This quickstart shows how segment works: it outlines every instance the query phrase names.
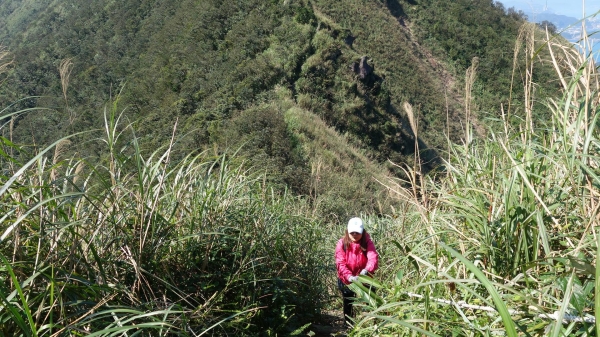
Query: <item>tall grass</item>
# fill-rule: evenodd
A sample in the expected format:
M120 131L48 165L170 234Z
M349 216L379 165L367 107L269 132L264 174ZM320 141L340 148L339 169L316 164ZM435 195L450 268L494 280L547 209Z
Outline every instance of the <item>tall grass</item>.
M515 130L505 118L503 132L490 130L487 138L451 146L444 177L430 178L419 190L402 188L402 182L390 181L389 185L407 204L404 214L396 222L397 234L381 244L398 256L389 259L398 267L383 277L383 287L377 293L380 303L361 300L367 313L357 322L356 335L379 334L412 335L415 331L427 335L519 335L584 336L599 335L593 320L600 307L595 303L598 245L599 193L600 143L598 129L599 95L598 74L591 57L585 58L572 49L556 44L549 36L547 45L563 91L544 105L552 115L551 121L534 121L530 102L535 99L530 65L524 85L527 108L523 126ZM527 59L535 55L528 43Z
M148 155L142 154L133 130L123 124L117 98L105 112L105 131L96 141L106 144L103 158L67 158L70 142L66 137L46 148L29 153L27 148L1 137L0 215L0 301L0 333L5 336L114 335L213 335L230 334L243 335L284 333L317 315L323 298L322 257L318 246L322 235L297 198L276 194L265 185L263 177L241 166L231 167L232 154L225 154L217 158L202 153L192 154L178 162L171 162L170 149L177 140L174 128L172 142Z
M215 157L205 153L193 153L175 162L171 153L179 137L175 126L169 143L151 153L143 153L132 126L124 125L118 97L105 109L105 128L95 141L104 145L102 158L76 158L68 150L79 137L61 138L45 149L32 149L12 142L11 138L0 137L0 333L9 336L110 335L275 335L301 331L317 313L331 288L332 272L326 268L337 234L334 226L319 223L304 200L270 190L264 177L236 162L233 151ZM403 169L409 181L391 180L386 183L401 202L385 218L364 217L380 251L382 261L377 280L361 278L365 285L352 285L364 314L357 318L353 335L440 335L597 335L593 323L571 320L574 316L588 318L592 312L599 316L596 297L598 242L597 224L599 204L598 77L590 59L580 59L578 54L548 42L563 94L545 105L554 118L546 124L533 120L532 64L527 68L525 125L515 130L507 119L502 120L504 132L490 131L487 139L474 140L468 128L465 144L451 144L444 174L434 177L423 175L418 165ZM66 106L69 64L62 66L63 94ZM326 156L314 165L314 177L319 177ZM288 118L301 120L302 114L290 112ZM3 110L2 120L13 117ZM530 59L533 51L529 45L526 51Z

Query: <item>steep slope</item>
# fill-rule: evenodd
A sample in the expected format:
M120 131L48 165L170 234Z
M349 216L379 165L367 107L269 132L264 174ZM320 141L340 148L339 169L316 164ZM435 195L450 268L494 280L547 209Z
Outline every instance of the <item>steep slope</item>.
M507 15L503 8L489 1L436 2L429 0L343 1L251 0L228 2L213 0L176 2L161 0L96 1L88 3L72 0L8 0L0 4L0 39L14 53L17 63L1 96L3 107L25 96L44 96L36 100L25 100L14 107L46 106L53 110L42 113L20 115L15 121L14 139L23 143L46 144L65 134L101 127L104 105L117 97L126 119L133 123L150 151L165 145L175 130L177 136L176 155L182 156L191 151L214 150L218 153L241 147L237 155L269 173L275 186L287 186L302 195L310 195L315 157L306 142L315 140L297 137L284 117L291 108L310 113L316 121L333 130L376 162L411 162L417 143L427 170L436 166L437 151L445 148L446 135L459 142L465 125L464 73L476 56L481 69L474 87L475 107L495 109L508 100L514 40L522 21L518 15ZM84 136L80 136L86 152L100 151ZM364 200L351 207L374 209L374 202ZM71 60L63 70L62 86L58 68L63 60ZM352 183L381 173L366 171ZM413 116L404 111L404 103L412 104ZM418 140L414 134L411 119L418 130ZM481 125L474 113L470 122ZM337 164L341 167L348 166L348 160ZM322 184L335 190L335 184ZM350 177L350 170L340 170Z

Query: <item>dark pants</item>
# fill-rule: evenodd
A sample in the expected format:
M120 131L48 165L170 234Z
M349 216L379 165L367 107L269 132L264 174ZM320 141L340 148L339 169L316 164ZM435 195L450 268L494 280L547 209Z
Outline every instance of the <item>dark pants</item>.
M338 288L341 292L343 297L343 304L344 318L346 323L350 324L351 322L349 318L354 318L353 311L353 305L352 303L356 294L346 286L342 281L342 280L338 278Z

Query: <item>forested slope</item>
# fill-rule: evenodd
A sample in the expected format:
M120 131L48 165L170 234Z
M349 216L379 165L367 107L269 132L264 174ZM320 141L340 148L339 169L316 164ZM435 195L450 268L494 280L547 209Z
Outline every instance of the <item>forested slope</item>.
M212 150L218 153L243 146L238 155L257 167L266 169L276 185L291 187L297 194L310 194L316 158L308 156L307 142L331 142L312 138L300 140L283 116L292 106L311 113L315 122L331 127L375 162L412 162L416 139L409 120L414 119L426 170L437 166L438 151L446 148L446 136L459 143L466 120L464 73L476 57L478 66L470 118L482 133L485 128L480 116L497 116L501 104L508 104L513 65L513 49L523 17L491 1L377 1L355 0L342 2L320 1L258 1L223 2L214 0L176 2L160 0L100 1L85 3L73 0L53 1L10 0L0 4L0 39L15 56L15 65L1 96L4 107L26 96L44 96L20 102L15 108L34 106L51 107L49 112L22 115L15 120L14 139L25 144L47 144L65 134L100 127L106 102L117 97L128 121L134 123L148 150L165 145L175 130L179 158L190 151ZM351 161L332 163L334 170L353 176ZM100 154L97 146L81 137L87 153ZM64 67L62 87L59 68L62 60L71 60ZM407 115L403 103L412 105L413 116ZM539 79L541 88L552 88L543 77ZM356 182L379 173L365 172ZM514 91L512 99L520 103L520 91ZM354 207L372 207L363 202Z

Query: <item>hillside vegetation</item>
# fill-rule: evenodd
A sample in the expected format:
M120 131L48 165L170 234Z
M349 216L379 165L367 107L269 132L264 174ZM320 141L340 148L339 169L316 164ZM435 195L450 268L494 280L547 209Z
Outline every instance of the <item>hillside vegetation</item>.
M133 123L145 152L166 144L174 132L178 140L173 150L173 158L182 158L191 150L199 152L209 149L218 156L228 149L242 148L237 155L266 170L270 180L301 195L309 194L314 167L319 165L306 148L325 140L295 137L283 116L293 107L309 112L317 124L332 128L366 156L396 174L404 174L386 161L412 164L416 141L426 170L439 165L439 151L447 148L446 136L459 143L467 120L477 125L479 134L485 133L484 118L499 116L499 106L517 106L515 117L524 115L519 106L523 92L509 85L525 80L521 68L513 75L513 50L523 17L489 1L457 1L438 4L428 1L265 1L251 0L234 2L137 0L84 3L72 0L52 1L13 0L0 3L0 38L15 56L15 65L3 89L2 100L4 107L19 101L11 111L40 105L51 110L15 116L11 138L18 143L45 146L64 136L79 131L102 127L102 112L106 103L118 95L127 123ZM380 171L357 175L349 160L335 163L337 173L349 176L353 190L372 175L386 174ZM98 157L103 150L86 136L80 136L71 150ZM350 207L344 215L380 207L366 200ZM537 72L538 94L556 84ZM466 99L464 75L468 68L476 70ZM363 56L372 72L355 72ZM411 104L414 112L407 114L403 103ZM416 138L411 122L419 128ZM484 18L485 28L476 20ZM320 186L336 186L331 181ZM39 95L37 99L18 100Z
M280 193L267 185L265 177L235 163L236 157L228 153L218 158L207 152L173 161L171 143L145 157L136 136L124 137L134 129L118 126L123 117L116 100L105 113L104 156L94 164L66 155L74 137L63 138L36 154L2 136L0 204L2 210L0 312L2 335L13 336L83 335L96 336L133 334L156 335L270 335L310 333L324 309L336 304L332 263L332 249L346 222L325 222L314 214L316 209L304 199ZM379 216L364 214L365 223L380 250L381 266L374 279L361 277L362 282L381 288L375 294L359 283L351 286L359 295L357 305L361 310L349 335L464 335L597 336L599 255L598 232L598 130L599 80L592 62L580 59L574 51L555 45L557 76L564 87L563 94L545 102L552 115L553 130L529 119L517 130L506 121L504 132L491 132L489 138L477 140L465 135L469 142L451 147L444 176L429 180L420 170L407 170L410 184L393 177L381 178L396 198L395 209ZM308 137L336 131L304 121L311 113L290 108L285 117L296 135ZM368 168L370 164L357 150L344 153ZM335 158L320 157L326 167Z
M388 267L379 280L362 280L380 287L375 295L359 284L351 286L360 294L364 315L357 320L353 336L382 335L409 336L417 332L429 336L501 335L510 336L598 336L600 332L599 267L598 199L600 146L598 131L598 114L600 110L600 83L593 56L585 57L557 43L550 43L555 59L556 79L563 85L561 94L545 101L545 108L552 113L551 128L532 118L534 110L519 128L512 128L506 119L504 131L493 132L486 138L451 147L444 178L418 180L420 172L413 172L412 181L419 182L418 188L404 188L401 181L390 181L390 188L409 202L402 219L394 222L393 229L380 242L387 250Z
M435 5L433 1L207 1L23 1L0 3L0 36L11 52L0 49L2 104L0 143L0 334L8 336L89 336L312 335L325 314L340 308L332 252L349 216L361 215L380 253L380 268L373 279L364 277L351 287L358 293L359 313L348 335L440 336L453 335L599 336L594 320L600 318L598 250L598 142L599 81L595 65L555 38L549 44L535 25L524 24L520 14L489 1L456 1ZM482 17L493 30L476 25ZM370 293L367 284L380 288Z

